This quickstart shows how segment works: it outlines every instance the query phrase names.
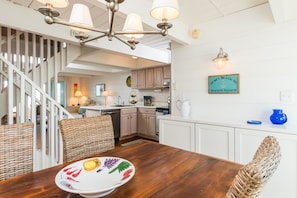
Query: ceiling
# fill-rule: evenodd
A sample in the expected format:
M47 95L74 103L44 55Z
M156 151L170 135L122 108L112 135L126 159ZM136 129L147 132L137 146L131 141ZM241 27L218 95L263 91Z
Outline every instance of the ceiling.
M238 12L263 4L268 2L268 0L241 0L237 1L231 0L179 0L180 12L179 20L188 26L192 26L196 24L202 23L222 17ZM93 21L95 27L104 30L108 28L108 15L107 11L104 6L98 6L99 4L94 4L94 0L69 0L69 5L67 8L59 9L60 13L60 18L69 19L73 3L82 3L88 6L90 10ZM143 44L151 47L160 49L165 50L171 47L169 44L171 40L169 38L158 35L146 35L139 41ZM36 10L43 5L36 0L7 0L29 8L31 8ZM121 30L125 21L126 15L122 14L118 14L114 26L116 30ZM152 27L144 24L144 29L149 30L153 30ZM126 0L124 3L120 4L120 10L122 5L123 4L128 3L134 0ZM154 0L146 0L151 3Z
M175 34L182 27L189 29L196 25L237 13L260 5L269 3L276 22L279 21L286 20L281 18L283 15L279 8L280 7L287 11L289 8L288 4L293 3L295 7L294 0L225 0L179 0L180 11L180 15L177 19L173 21L174 26L169 31L169 35L165 37L158 35L145 35L140 41L141 45L149 47L169 53L170 49L170 43L173 41L183 44L187 44L190 42L190 38L186 38ZM149 18L149 9L153 0L127 0L120 5L120 10L116 15L114 27L117 30L121 30L125 21L126 13L132 12L136 12L142 16L145 31L146 30L154 30L156 22ZM58 9L60 13L60 18L68 20L70 15L73 3L83 3L89 7L95 28L104 29L104 30L108 28L108 15L105 4L105 0L69 0L70 5L66 8ZM35 10L36 10L43 5L36 0L6 0ZM96 50L98 53L102 52L106 54L109 53L123 56L127 56L127 55L120 53L110 51L106 50ZM291 13L295 14L289 17L297 17L297 15L294 8ZM128 47L126 51L131 51ZM97 53L93 53L95 58ZM279 5L287 5L285 7Z

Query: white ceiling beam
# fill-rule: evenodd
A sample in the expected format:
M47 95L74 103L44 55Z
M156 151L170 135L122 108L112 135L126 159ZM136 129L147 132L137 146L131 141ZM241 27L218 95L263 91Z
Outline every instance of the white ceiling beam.
M279 23L291 20L297 19L297 11L296 13L297 7L297 1L295 0L269 0L270 7L275 21L275 23Z

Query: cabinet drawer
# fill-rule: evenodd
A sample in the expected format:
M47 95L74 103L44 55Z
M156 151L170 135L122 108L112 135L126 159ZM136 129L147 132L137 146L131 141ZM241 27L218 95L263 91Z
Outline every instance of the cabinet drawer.
M139 113L151 114L155 114L156 113L156 109L154 108L138 108Z
M124 108L122 109L121 110L121 114L127 114L136 113L137 112L137 108Z

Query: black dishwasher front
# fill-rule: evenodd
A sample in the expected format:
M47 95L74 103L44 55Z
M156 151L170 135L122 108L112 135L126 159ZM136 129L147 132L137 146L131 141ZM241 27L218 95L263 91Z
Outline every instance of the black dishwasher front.
M101 115L111 115L113 126L114 133L114 137L117 141L119 139L120 135L120 109L114 109L110 110L103 110L101 111Z

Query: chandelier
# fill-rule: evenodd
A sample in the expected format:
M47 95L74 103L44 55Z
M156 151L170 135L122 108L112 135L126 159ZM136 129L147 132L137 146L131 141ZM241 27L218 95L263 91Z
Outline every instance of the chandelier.
M137 47L135 45L139 43L138 39L144 36L144 34L159 34L165 37L168 33L168 31L173 25L167 21L174 19L179 16L179 11L178 0L154 0L151 8L150 15L154 18L162 21L156 25L160 30L152 31L144 31L143 29L141 17L137 14L133 13L128 14L122 31L114 30L113 25L116 12L119 10L119 5L125 1L123 0L106 0L106 5L109 15L109 26L107 30L103 30L95 28L93 24L89 9L87 6L79 3L73 5L71 15L69 21L67 21L57 18L61 14L54 8L63 8L69 6L68 0L36 0L46 5L37 10L45 16L45 22L48 24L54 24L54 23L67 26L78 32L75 36L79 40L80 44L84 44L91 41L105 37L110 41L115 38L129 46L133 50ZM90 37L85 33L90 31L92 32L101 33L97 36ZM128 37L128 40L124 40L123 38L119 37L121 35Z

